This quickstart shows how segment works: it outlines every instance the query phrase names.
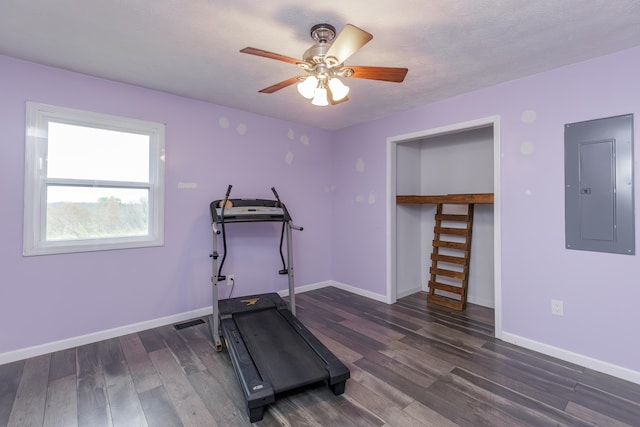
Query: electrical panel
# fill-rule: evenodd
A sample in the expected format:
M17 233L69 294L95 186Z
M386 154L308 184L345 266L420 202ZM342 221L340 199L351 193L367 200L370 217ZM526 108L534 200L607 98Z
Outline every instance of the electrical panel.
M565 240L567 249L584 250L634 255L635 249L633 178L633 114L568 124L565 126Z

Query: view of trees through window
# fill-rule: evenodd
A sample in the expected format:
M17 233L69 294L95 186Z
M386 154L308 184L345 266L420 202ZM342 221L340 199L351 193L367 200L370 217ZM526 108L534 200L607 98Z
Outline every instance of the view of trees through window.
M113 196L101 197L96 202L73 202L65 201L48 203L47 212L46 239L50 241L63 240L89 239L109 237L142 236L148 234L148 205L146 199L141 199L136 202L124 202L120 199Z

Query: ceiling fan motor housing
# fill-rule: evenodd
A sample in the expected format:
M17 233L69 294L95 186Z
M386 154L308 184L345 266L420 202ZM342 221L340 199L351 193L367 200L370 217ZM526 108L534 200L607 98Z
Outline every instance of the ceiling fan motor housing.
M314 64L323 63L325 57L331 46L330 44L324 43L319 43L310 47L303 55L303 60L310 63Z

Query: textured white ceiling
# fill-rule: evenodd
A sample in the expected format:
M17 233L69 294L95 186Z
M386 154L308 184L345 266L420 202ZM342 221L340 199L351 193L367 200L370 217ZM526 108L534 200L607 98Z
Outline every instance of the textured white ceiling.
M425 0L364 1L326 0L320 2L281 0L0 0L0 53L26 60L207 101L222 105L327 129L337 129L487 86L640 45L640 0ZM351 87L350 101L335 106L315 107L297 93L294 85L272 94L260 94L258 90L299 74L299 69L291 64L239 53L240 49L250 46L297 58L314 43L309 34L310 26L324 21L340 30L348 22L374 34L373 40L347 60L346 64L409 68L404 84L354 79L344 81Z

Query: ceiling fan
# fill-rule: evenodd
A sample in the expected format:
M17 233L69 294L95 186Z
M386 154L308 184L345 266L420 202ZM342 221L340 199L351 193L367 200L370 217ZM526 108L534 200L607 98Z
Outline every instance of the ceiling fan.
M356 78L394 82L402 82L408 72L408 68L399 68L368 66L344 66L345 61L373 38L371 34L348 23L336 38L336 29L330 24L323 23L312 26L310 33L311 37L317 42L305 52L302 60L255 48L249 47L243 48L240 52L281 61L296 65L307 73L293 77L260 90L259 93L272 93L296 83L298 90L302 96L312 100L312 104L321 106L338 104L347 101L349 88L343 84L340 78Z

